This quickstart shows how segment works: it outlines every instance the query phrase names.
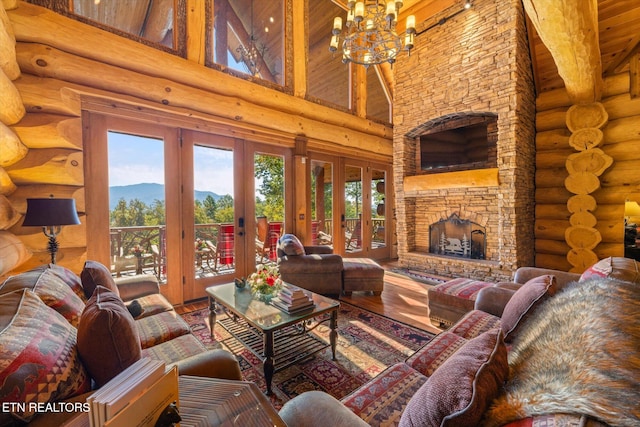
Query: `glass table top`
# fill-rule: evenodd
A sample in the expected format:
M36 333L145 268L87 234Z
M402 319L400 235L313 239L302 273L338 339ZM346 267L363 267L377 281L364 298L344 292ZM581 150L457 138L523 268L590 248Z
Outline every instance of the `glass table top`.
M298 313L289 314L270 304L256 299L248 287L239 288L233 283L212 286L206 289L207 294L217 302L236 314L240 316L256 327L265 330L282 328L319 315L335 310L340 305L339 301L328 298L303 289L313 300L315 304L314 308Z

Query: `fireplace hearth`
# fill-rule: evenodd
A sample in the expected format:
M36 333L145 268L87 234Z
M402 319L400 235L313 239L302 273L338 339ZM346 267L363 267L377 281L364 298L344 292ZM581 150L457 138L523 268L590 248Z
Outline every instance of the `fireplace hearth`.
M467 219L462 219L455 213L448 217L450 218L443 219L429 226L429 252L433 254L443 255L453 257L475 259L485 259L486 255L486 229L480 225Z

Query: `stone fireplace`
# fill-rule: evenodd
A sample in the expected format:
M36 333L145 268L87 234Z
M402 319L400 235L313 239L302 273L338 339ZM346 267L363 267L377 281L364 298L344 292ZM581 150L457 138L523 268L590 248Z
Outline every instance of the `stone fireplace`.
M477 1L471 9L450 17L463 6L463 2L418 26L414 53L394 65L397 81L394 102L394 176L399 264L409 268L451 277L468 277L491 281L509 280L517 267L534 264L535 132L535 99L523 8L519 0L505 2ZM464 221L465 231L453 231L450 225ZM445 229L444 238L440 229L434 231L434 226L439 224Z

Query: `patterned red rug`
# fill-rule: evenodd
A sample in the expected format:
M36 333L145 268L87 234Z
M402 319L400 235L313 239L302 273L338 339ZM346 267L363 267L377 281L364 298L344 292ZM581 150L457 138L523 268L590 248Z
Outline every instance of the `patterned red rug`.
M335 362L331 358L331 352L329 348L317 353L313 358L275 373L272 384L273 394L270 401L277 410L288 400L306 391L313 390L322 390L340 399L359 387L391 365L405 359L428 342L434 336L428 332L411 327L346 303L342 301L338 316L338 342ZM245 380L255 382L262 390L266 390L261 361L239 343L219 325L214 330L214 341L210 337L210 332L207 308L182 315L184 319L189 323L194 334L209 348L224 348L233 352L238 358ZM329 341L329 328L326 322L312 332L325 341ZM220 313L218 319L225 315Z

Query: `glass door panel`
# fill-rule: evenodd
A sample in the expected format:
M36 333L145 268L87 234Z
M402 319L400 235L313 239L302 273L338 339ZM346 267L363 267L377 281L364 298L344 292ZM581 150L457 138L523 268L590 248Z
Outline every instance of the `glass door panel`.
M110 225L111 259L111 271L118 277L125 275L152 273L156 275L161 283L166 283L167 275L166 250L166 204L164 170L164 141L160 139L112 131L108 131L107 135Z
M229 282L236 276L245 275L244 271L245 265L242 261L244 226L241 216L242 208L242 190L236 161L242 158L242 148L232 139L215 135L189 131L183 131L182 162L182 173L183 195L182 210L184 229L183 246L183 270L185 274L184 295L185 301L204 297L206 288L216 284Z
M235 219L234 206L233 151L227 148L222 148L199 145L194 145L193 151L194 213L194 250L193 254L194 274L195 279L199 279L231 274L235 273L235 236L234 225Z
M319 160L312 160L311 165L311 201L312 245L333 245L333 192L333 163Z
M265 263L275 263L277 259L277 242L284 231L285 211L285 156L255 152L254 157L256 231L255 240L256 255L255 260L256 264Z
M372 243L371 247L372 251L378 249L387 247L387 232L388 228L386 225L386 206L385 202L386 192L386 171L373 168L372 173L370 190L371 194L371 223Z
M363 251L363 167L349 165L345 165L344 200L344 212L345 244L345 253L359 253Z

